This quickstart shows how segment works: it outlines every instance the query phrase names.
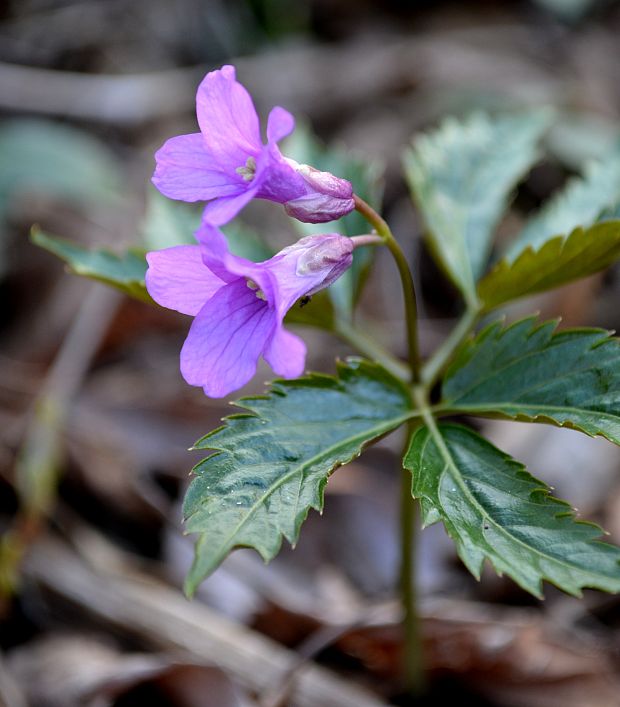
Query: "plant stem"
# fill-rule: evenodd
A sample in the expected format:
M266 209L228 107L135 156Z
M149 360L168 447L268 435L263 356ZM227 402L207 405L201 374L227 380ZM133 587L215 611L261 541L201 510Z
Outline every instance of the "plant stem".
M417 521L417 504L411 495L411 475L408 470L401 467L400 517L401 541L400 590L403 611L404 642L403 661L403 675L405 689L413 696L423 694L425 684L421 628L417 605L415 574L415 554ZM355 195L356 210L363 215L376 231L390 251L396 263L401 280L404 299L407 331L408 355L410 367L409 381L414 385L414 393L420 387L421 375L421 367L418 342L417 319L417 304L414 284L407 260L403 252L384 219L367 203ZM406 445L408 445L417 422L412 420L408 423ZM427 396L423 395L425 406Z
M401 474L400 513L401 547L400 589L403 612L404 641L403 662L404 688L412 695L421 695L425 688L425 682L421 623L417 607L417 595L415 581L415 565L418 518L418 505L411 494L411 472L402 467ZM407 426L407 434L403 457L406 452L413 433L418 422L410 421Z
M430 389L450 359L452 355L473 328L477 320L480 313L480 307L471 305L467 307L460 320L443 343L434 353L422 368L421 379L426 389Z
M417 322L417 304L414 283L406 258L403 252L384 219L368 204L358 196L354 195L356 210L365 217L368 222L372 225L390 251L396 263L402 283L406 314L408 353L411 372L411 382L415 384L420 381L420 359L418 343Z
M388 351L378 344L372 339L364 334L347 321L338 319L335 323L334 328L334 333L363 355L377 362L396 377L402 379L410 379L410 370L408 366L396 358Z

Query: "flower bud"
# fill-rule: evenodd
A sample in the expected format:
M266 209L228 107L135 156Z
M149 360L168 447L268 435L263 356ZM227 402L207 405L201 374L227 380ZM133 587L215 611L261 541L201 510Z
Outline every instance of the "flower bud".
M329 172L319 170L309 165L301 164L297 170L311 188L320 193L341 199L352 199L353 195L353 189L351 183L345 179L339 178Z
M304 179L308 190L307 194L284 203L284 208L289 215L301 221L311 223L321 223L339 219L353 210L355 206L352 185L346 180L339 178L328 172L321 171L305 164L300 165L291 160L287 160L291 163L295 164L297 173Z
M352 256L354 245L350 238L332 234L318 236L311 236L301 239L296 245L304 249L297 262L296 275L301 276L323 273L324 277L320 284L305 294L311 295L323 288L327 287L342 275L352 265Z

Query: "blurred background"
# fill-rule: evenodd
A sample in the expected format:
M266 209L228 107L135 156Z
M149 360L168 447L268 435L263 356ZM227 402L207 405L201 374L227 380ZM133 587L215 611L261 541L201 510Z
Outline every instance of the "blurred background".
M497 238L506 242L525 217L588 161L605 155L620 139L620 3L609 0L514 0L467 2L420 2L356 0L5 0L0 6L0 594L0 705L202 707L301 705L327 707L413 703L401 694L398 671L401 637L394 588L398 565L397 508L399 434L386 438L330 480L323 517L311 513L294 553L287 547L268 568L250 551L235 552L188 603L179 589L192 557L192 539L182 535L180 502L199 454L186 450L231 410L182 382L177 361L189 320L66 272L60 260L29 241L32 226L91 249L157 248L190 237L196 213L160 198L150 184L154 152L167 137L195 130L195 88L206 71L233 62L263 116L276 103L295 113L300 129L286 152L345 164L384 211L413 266L421 296L423 349L427 354L440 342L460 309L459 299L427 255L400 167L402 151L416 132L435 126L444 115L540 106L557 110L539 163L521 185ZM433 526L422 534L417 561L431 702L456 698L463 707L617 707L620 693L620 600L592 591L575 600L548 586L544 604L489 571L478 584L459 563L441 527ZM620 542L620 452L606 442L555 428L488 421L483 431ZM546 317L562 316L564 324L620 328L620 280L616 269L512 307L510 319L537 309ZM399 287L390 260L379 253L360 304L366 327L403 355ZM243 212L241 240L274 249L299 236L277 208L261 203ZM310 351L309 368L332 372L334 356L352 353L343 342L315 328L302 329ZM266 366L243 393L260 392L270 373Z

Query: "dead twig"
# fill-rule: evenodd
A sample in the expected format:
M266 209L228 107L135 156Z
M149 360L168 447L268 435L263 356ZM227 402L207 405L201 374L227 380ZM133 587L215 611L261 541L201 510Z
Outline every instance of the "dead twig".
M27 701L16 681L6 668L3 661L2 656L0 656L0 707L28 707Z
M179 650L191 659L216 665L232 676L242 687L261 694L282 679L298 661L297 656L274 642L240 625L232 623L198 602L188 602L181 593L143 574L128 571L96 570L57 542L48 541L38 543L27 560L24 571L29 578L90 614L159 648ZM384 703L367 691L351 684L320 667L308 664L299 674L291 690L291 707L316 707L323 704L332 707L381 707Z
M38 534L42 523L49 512L55 498L58 468L62 454L62 433L71 405L118 304L121 295L99 285L93 285L67 335L33 407L32 415L15 465L15 483L20 499L21 506L12 526L0 540L0 597L10 596L17 582L18 570L25 552Z
M314 118L338 114L417 86L440 88L454 86L493 90L527 101L552 100L565 92L565 82L548 70L532 48L531 35L515 26L503 25L478 31L443 31L414 36L391 35L360 38L340 46L307 45L275 49L250 58L234 59L240 77L265 107L284 102L289 109L305 113ZM148 74L96 75L50 70L0 62L0 108L64 116L119 125L134 125L192 111L196 85L209 67L196 66Z

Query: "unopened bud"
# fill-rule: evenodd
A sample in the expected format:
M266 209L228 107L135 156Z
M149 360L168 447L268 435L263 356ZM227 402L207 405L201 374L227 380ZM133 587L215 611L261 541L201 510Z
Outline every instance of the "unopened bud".
M283 205L287 214L303 222L310 223L322 223L336 220L351 212L354 208L355 204L353 199L343 199L317 193L312 193L287 202Z
M351 265L354 246L350 238L345 237L335 234L328 234L319 236L310 236L302 239L295 245L303 250L297 262L296 273L299 277L324 272L325 275L320 285L305 294L312 295L317 291L328 286L342 275Z
M353 195L353 189L351 183L344 179L339 178L329 172L319 170L309 165L302 164L298 167L297 171L314 190L328 196L332 196L341 199L352 199Z
M301 221L311 223L321 223L336 220L349 213L355 208L352 184L346 180L339 178L328 172L324 172L307 165L294 163L298 174L302 176L308 188L308 193L284 204L284 208L289 215Z

